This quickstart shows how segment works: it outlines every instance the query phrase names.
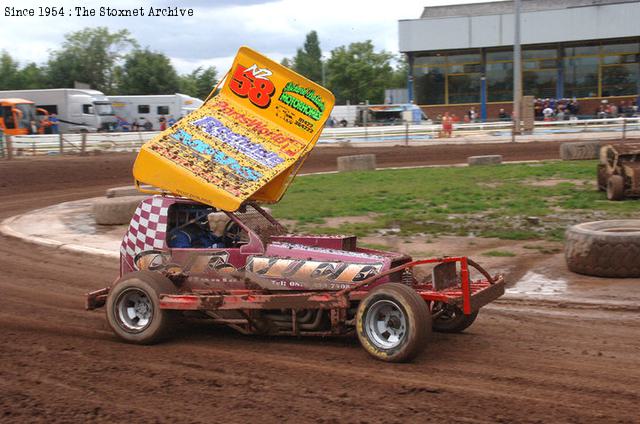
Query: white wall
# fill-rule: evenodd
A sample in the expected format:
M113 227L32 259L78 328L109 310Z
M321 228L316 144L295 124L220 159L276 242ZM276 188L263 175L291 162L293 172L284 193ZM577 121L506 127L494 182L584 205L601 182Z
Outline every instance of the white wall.
M562 9L525 12L521 14L521 44L532 44L640 36L640 2L633 3L612 4ZM497 14L496 15L406 20L399 21L399 43L401 52L508 46L513 45L514 33L514 14Z

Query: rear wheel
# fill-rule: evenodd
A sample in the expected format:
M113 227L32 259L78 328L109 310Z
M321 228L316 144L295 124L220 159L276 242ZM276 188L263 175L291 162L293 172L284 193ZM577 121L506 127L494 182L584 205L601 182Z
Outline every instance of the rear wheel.
M176 292L175 286L167 279L161 275L148 271L138 271L126 275L119 280L109 294L106 311L109 324L115 333L121 338L128 342L139 344L153 344L167 336L178 315L175 311L163 310L159 307L159 294L171 294Z
M478 315L478 311L466 316L459 307L440 302L435 302L431 312L438 315L433 320L433 330L438 332L449 333L458 333L463 331L471 325L472 325Z
M431 316L427 304L414 290L407 286L399 283L388 283L379 286L372 290L360 303L356 317L356 328L359 341L368 353L377 359L389 362L402 362L410 360L423 350L427 343L431 332Z
M624 199L624 178L619 175L613 175L608 179L607 186L607 197L609 200L618 201Z

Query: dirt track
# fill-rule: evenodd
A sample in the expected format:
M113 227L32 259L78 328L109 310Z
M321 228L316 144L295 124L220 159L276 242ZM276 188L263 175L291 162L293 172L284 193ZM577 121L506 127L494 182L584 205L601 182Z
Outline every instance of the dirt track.
M240 336L226 330L206 327L186 328L170 342L148 348L120 343L108 329L102 311L91 313L83 310L83 292L108 285L117 273L117 262L75 254L63 253L0 237L0 421L5 422L277 422L286 421L309 422L637 422L640 373L640 327L636 313L612 309L559 307L535 302L525 305L501 302L483 310L474 326L463 335L436 335L426 352L411 364L391 365L370 360L354 339L275 339ZM130 183L131 154L82 158L23 160L0 162L0 218L62 201L100 195L107 187ZM378 164L390 166L414 164L462 162L471 154L502 153L506 160L557 158L557 146L537 145L417 148L399 149L391 156L378 152ZM352 152L334 148L316 151L304 171L332 169L336 161L329 156Z

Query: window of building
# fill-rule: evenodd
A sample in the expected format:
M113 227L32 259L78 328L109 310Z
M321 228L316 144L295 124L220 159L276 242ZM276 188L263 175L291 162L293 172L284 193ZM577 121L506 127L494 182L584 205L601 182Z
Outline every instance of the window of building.
M439 66L432 66L430 67L416 67L414 70L414 79L416 98L418 104L445 104L445 88L446 78L445 67Z
M146 114L150 113L150 106L148 105L138 105L138 113L142 114Z
M569 57L576 56L595 55L599 53L599 47L596 45L590 45L588 46L575 46L565 47L564 51L564 55Z
M414 80L416 99L419 104L433 104L474 103L479 101L480 97L481 56L479 52L461 53L452 52L433 55L416 56L414 60Z
M513 99L513 62L500 62L498 63L487 63L486 68L487 93L489 102L505 101L509 101Z
M575 97L579 98L590 97L598 97L598 83L599 61L599 57L573 57L571 58L565 58L563 62L564 70L564 93L565 97Z
M478 53L476 54L451 54L447 56L447 64L472 63L479 63L481 60L480 54Z
M557 58L557 49L524 49L522 52L522 60L537 59L553 59Z
M639 53L640 43L625 43L623 44L602 44L601 50L603 54L612 53Z
M637 93L637 82L640 77L640 74L638 64L628 64L624 65L616 65L602 66L601 97L628 95Z
M448 75L448 99L450 104L469 103L476 103L480 101L480 83L481 73L470 73L468 74L458 74Z
M545 49L527 49L523 50L523 70L522 77L524 94L540 98L552 98L556 97L557 73L558 62L557 61L557 49L553 48Z
M441 64L446 64L446 56L442 55L434 55L432 56L416 56L414 59L414 66L431 66Z
M502 61L513 61L513 50L508 50L504 51L487 51L486 55L486 59L488 63Z
M157 109L157 114L160 115L168 115L169 113L169 106L158 106Z
M556 95L557 71L556 69L549 70L537 69L539 70L524 71L522 76L523 90L524 95L531 95L538 98L554 98Z

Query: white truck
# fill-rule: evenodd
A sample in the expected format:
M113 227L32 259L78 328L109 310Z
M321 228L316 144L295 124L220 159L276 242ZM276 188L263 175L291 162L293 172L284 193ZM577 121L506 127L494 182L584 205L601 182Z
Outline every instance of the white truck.
M46 110L50 117L55 113L58 119L59 132L86 132L109 131L115 130L117 124L110 100L100 91L88 89L70 89L62 88L60 89L18 90L6 91L0 91L0 98L21 98L34 102L37 108Z
M118 129L125 130L157 130L161 129L160 119L163 118L167 121L167 126L180 119L200 107L204 102L200 99L183 94L178 93L170 95L127 95L107 96L112 103L118 122Z

